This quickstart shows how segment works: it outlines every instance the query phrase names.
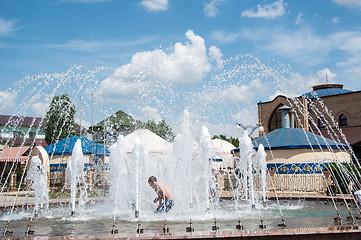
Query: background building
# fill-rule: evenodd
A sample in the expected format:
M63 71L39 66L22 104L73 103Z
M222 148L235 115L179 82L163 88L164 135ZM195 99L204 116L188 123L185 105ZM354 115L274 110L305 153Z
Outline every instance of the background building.
M353 91L344 89L342 84L328 84L315 85L312 91L304 94L296 98L289 98L280 95L271 101L258 103L258 114L259 122L263 127L264 131L259 133L261 136L280 128L303 128L336 141L351 146L355 154L354 158L360 160L361 142L361 91Z
M0 150L3 150L5 146L25 146L34 145L46 147L44 128L47 122L47 118L33 117L16 116L4 115L0 115ZM79 124L75 123L75 130L78 135L85 136L87 133L87 129L83 128Z

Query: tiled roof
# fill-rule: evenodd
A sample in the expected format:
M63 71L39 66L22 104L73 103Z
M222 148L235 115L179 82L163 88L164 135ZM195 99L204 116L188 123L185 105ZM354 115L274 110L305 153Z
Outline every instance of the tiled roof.
M46 118L32 117L15 116L5 115L0 115L0 126L6 126L4 125L15 126L21 126L28 127L32 126L37 127L44 127L47 121L47 119Z
M23 156L27 151L29 148L29 146L25 146L27 147L9 147L5 148L0 158L0 162L15 162L13 161L19 162L23 162L27 161L28 157L29 156Z
M0 115L0 126L4 126L7 125L12 127L15 126L29 127L32 126L35 128L40 127L45 127L46 124L48 120L47 118L35 117L12 116L9 115ZM80 132L80 128L83 132L87 132L86 128L80 126L79 124L75 123L75 128L76 132Z
M346 148L348 147L340 143L327 138L324 139L320 136L304 130L299 128L281 128L273 131L253 141L254 148L257 149L260 144L263 144L265 150L274 149L305 149L313 148L315 149L332 147L331 148L345 147Z

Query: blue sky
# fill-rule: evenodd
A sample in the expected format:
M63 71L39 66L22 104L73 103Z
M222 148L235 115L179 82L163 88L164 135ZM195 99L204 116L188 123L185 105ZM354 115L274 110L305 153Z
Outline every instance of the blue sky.
M207 125L211 133L232 135L235 123L257 124L257 102L270 100L278 94L297 95L309 91L312 85L324 83L327 75L329 82L343 83L347 89L360 90L361 66L361 0L319 0L315 1L279 0L128 0L0 0L0 114L42 116L52 96L64 93L70 94L78 110L77 120L87 125L121 109L142 120L150 119L157 120L164 118L174 123L186 108L193 113L194 121ZM97 106L94 120L90 120L90 95ZM80 71L92 79L83 80L74 77ZM59 85L62 79L64 87L50 87L46 83L50 81ZM68 81L69 75L74 79Z

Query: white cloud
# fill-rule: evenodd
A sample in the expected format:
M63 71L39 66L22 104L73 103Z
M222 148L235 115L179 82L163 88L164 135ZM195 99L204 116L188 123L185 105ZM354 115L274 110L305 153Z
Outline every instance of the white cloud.
M0 91L0 111L4 110L4 109L8 110L14 107L15 105L15 100L17 96L17 93L15 92L10 92L7 90L5 91Z
M336 17L333 17L331 21L331 22L335 24L340 22L340 18Z
M335 83L335 79L337 75L337 74L331 72L330 69L326 68L322 69L317 72L317 77L318 81L317 84L322 83L326 83L326 78L329 83ZM315 83L314 85L316 85Z
M168 9L168 0L143 0L140 4L148 10L153 11L164 11Z
M349 68L356 64L356 61L351 62L351 59L360 59L361 51L361 31L348 31L338 32L327 35L320 35L313 32L313 30L307 27L303 27L295 31L293 31L282 29L244 29L240 32L234 33L222 33L227 39L227 35L236 36L233 40L235 41L241 39L251 40L258 46L260 51L267 51L273 54L291 58L292 61L297 62L301 62L309 66L322 63L326 61L331 54L344 54L343 60L347 63L352 63ZM220 33L218 33L212 37L217 37ZM218 39L222 42L222 38L215 38Z
M313 86L326 83L326 75L327 73L328 83L335 83L337 74L333 73L329 68L325 68L316 72L305 76L299 73L291 73L289 78L282 84L276 88L276 92L269 96L268 100L273 100L276 96L281 95L289 97L294 97L299 96L304 93L311 91Z
M232 104L247 104L252 102L255 96L262 88L262 82L258 79L253 79L250 83L241 85L239 86L235 84L227 83L223 88L217 87L213 87L206 90L200 94L200 101L211 103Z
M15 25L16 22L14 21L10 21L0 18L0 36L6 36L13 32L18 30L20 28L16 28Z
M224 61L222 59L223 55L220 50L220 49L214 46L211 46L209 49L209 54L210 58L216 62L218 70L219 68L220 70L223 66Z
M303 14L304 13L300 12L297 17L296 20L295 24L298 25L303 22L302 16Z
M204 6L204 12L206 16L211 17L215 17L218 13L218 7L217 7L220 3L226 1L224 0L210 0L209 3L205 3Z
M251 109L243 108L237 113L232 115L233 120L238 123L241 123L246 126L255 126L258 122L257 110L255 109ZM246 129L249 131L250 133L250 129ZM255 106L254 108L256 108Z
M32 104L31 105L30 107L32 111L35 115L40 117L45 116L46 113L48 109L49 105L49 103L47 102L36 102Z
M111 49L113 52L115 48L121 48L140 45L148 43L156 39L154 38L156 37L149 37L145 37L140 39L129 41L124 41L115 39L113 40L105 40L101 41L97 40L93 40L77 39L71 40L65 43L59 44L45 45L45 47L58 49L70 51L87 52L103 51L106 50Z
M159 113L157 109L150 106L146 106L141 109L140 110L140 115L131 114L133 118L140 120L144 122L150 120L151 120L157 123L161 121L162 119L162 118Z
M212 35L212 38L219 42L224 43L228 43L235 42L240 38L242 37L242 33L227 33L223 31L213 31L211 35Z
M75 118L77 119L74 119L76 123L80 125L84 128L88 128L87 129L91 126L91 123L87 121L86 121L83 119Z
M351 8L356 7L361 8L361 1L359 0L331 0L341 6L349 7Z
M169 54L160 49L152 50L154 51L139 52L133 55L131 62L116 69L113 75L103 81L101 85L106 92L112 95L123 95L125 94L134 96L139 95L142 91L151 90L156 90L158 84L166 84L168 83L186 85L192 85L202 80L205 75L212 70L212 66L210 61L214 60L219 67L222 55L214 46L210 48L211 57L207 55L207 49L204 42L204 39L199 36L194 34L192 30L188 30L185 35L190 42L183 44L179 42L174 45L174 51Z
M258 4L256 9L252 9L246 10L242 12L241 16L251 18L262 18L273 19L277 17L283 16L285 14L285 10L286 4L283 3L283 0L279 0L275 2L270 4L266 4L262 6Z

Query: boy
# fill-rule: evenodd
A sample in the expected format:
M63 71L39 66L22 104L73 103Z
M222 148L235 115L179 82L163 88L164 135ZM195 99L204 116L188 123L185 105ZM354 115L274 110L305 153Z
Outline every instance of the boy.
M170 190L165 184L158 182L155 176L151 176L148 180L149 185L153 188L157 195L157 197L153 200L153 204L158 202L158 206L154 213L167 212L174 206L174 202L172 198L172 194Z

